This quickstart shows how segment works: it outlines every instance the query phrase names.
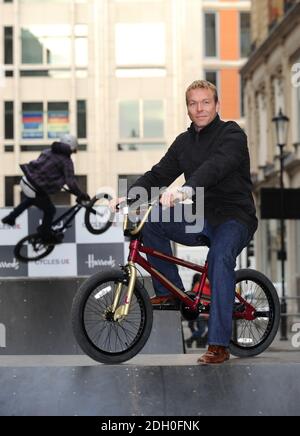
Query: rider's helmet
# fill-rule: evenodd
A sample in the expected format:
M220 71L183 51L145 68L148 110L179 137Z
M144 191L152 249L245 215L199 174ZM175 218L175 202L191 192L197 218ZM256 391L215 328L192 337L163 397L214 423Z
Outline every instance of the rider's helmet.
M61 136L60 141L62 143L69 146L72 152L72 153L76 153L78 149L78 143L77 139L74 135L68 134L63 134L65 135Z

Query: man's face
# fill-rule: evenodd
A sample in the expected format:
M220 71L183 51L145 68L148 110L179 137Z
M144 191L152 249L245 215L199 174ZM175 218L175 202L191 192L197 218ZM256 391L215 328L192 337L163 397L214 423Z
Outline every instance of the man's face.
M188 114L192 122L199 128L203 128L213 121L216 115L219 110L219 103L215 103L214 94L211 89L206 89L198 88L190 90L187 94L187 104Z

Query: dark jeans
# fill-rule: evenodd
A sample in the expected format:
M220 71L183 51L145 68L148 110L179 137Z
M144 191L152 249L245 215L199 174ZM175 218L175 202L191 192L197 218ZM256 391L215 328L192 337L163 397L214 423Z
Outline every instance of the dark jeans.
M210 247L208 255L208 276L212 292L210 312L208 327L208 344L215 345L229 346L232 330L232 314L235 295L235 273L236 259L243 248L247 246L252 236L248 230L247 226L235 220L231 219L215 227L205 221L202 233L186 233L186 227L187 223L183 220L179 222L174 222L174 213L171 209L170 222L151 222L151 216L143 229L143 239L144 245L172 256L170 240L189 246L197 246L201 245L200 241L202 234L210 240ZM148 260L164 275L179 288L185 290L178 272L177 266L153 257L149 255ZM157 280L153 279L153 285L157 295L169 295L168 291Z
M31 206L35 206L43 211L43 218L41 226L39 226L39 231L45 235L49 234L51 228L52 222L56 212L56 209L51 200L49 196L45 194L37 194L35 198L30 198L24 195L24 199L22 201L8 216L15 219Z

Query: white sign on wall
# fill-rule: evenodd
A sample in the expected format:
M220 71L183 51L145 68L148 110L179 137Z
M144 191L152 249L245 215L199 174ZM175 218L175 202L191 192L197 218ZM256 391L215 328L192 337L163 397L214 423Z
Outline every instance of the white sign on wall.
M26 263L18 261L14 255L14 248L17 242L29 234L34 233L41 220L41 212L35 208L31 208L16 219L16 225L13 227L0 223L0 277L69 277L81 275L90 275L104 267L123 264L125 260L124 255L124 239L122 222L113 223L107 231L100 235L95 235L88 232L84 223L84 209L80 210L72 224L72 226L65 234L64 243L56 245L53 251L46 257L40 260ZM0 220L12 210L7 208L5 209L0 209ZM57 211L59 215L67 209L58 206Z

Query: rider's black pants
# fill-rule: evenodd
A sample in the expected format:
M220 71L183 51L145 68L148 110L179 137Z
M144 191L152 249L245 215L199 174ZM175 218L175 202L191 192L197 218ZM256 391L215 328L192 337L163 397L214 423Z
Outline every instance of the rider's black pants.
M43 194L37 193L36 198L30 198L24 195L24 199L8 216L15 219L31 206L35 206L43 211L43 218L41 226L39 226L39 231L46 235L50 233L51 227L52 222L55 215L56 209L52 202L50 198L47 194Z

